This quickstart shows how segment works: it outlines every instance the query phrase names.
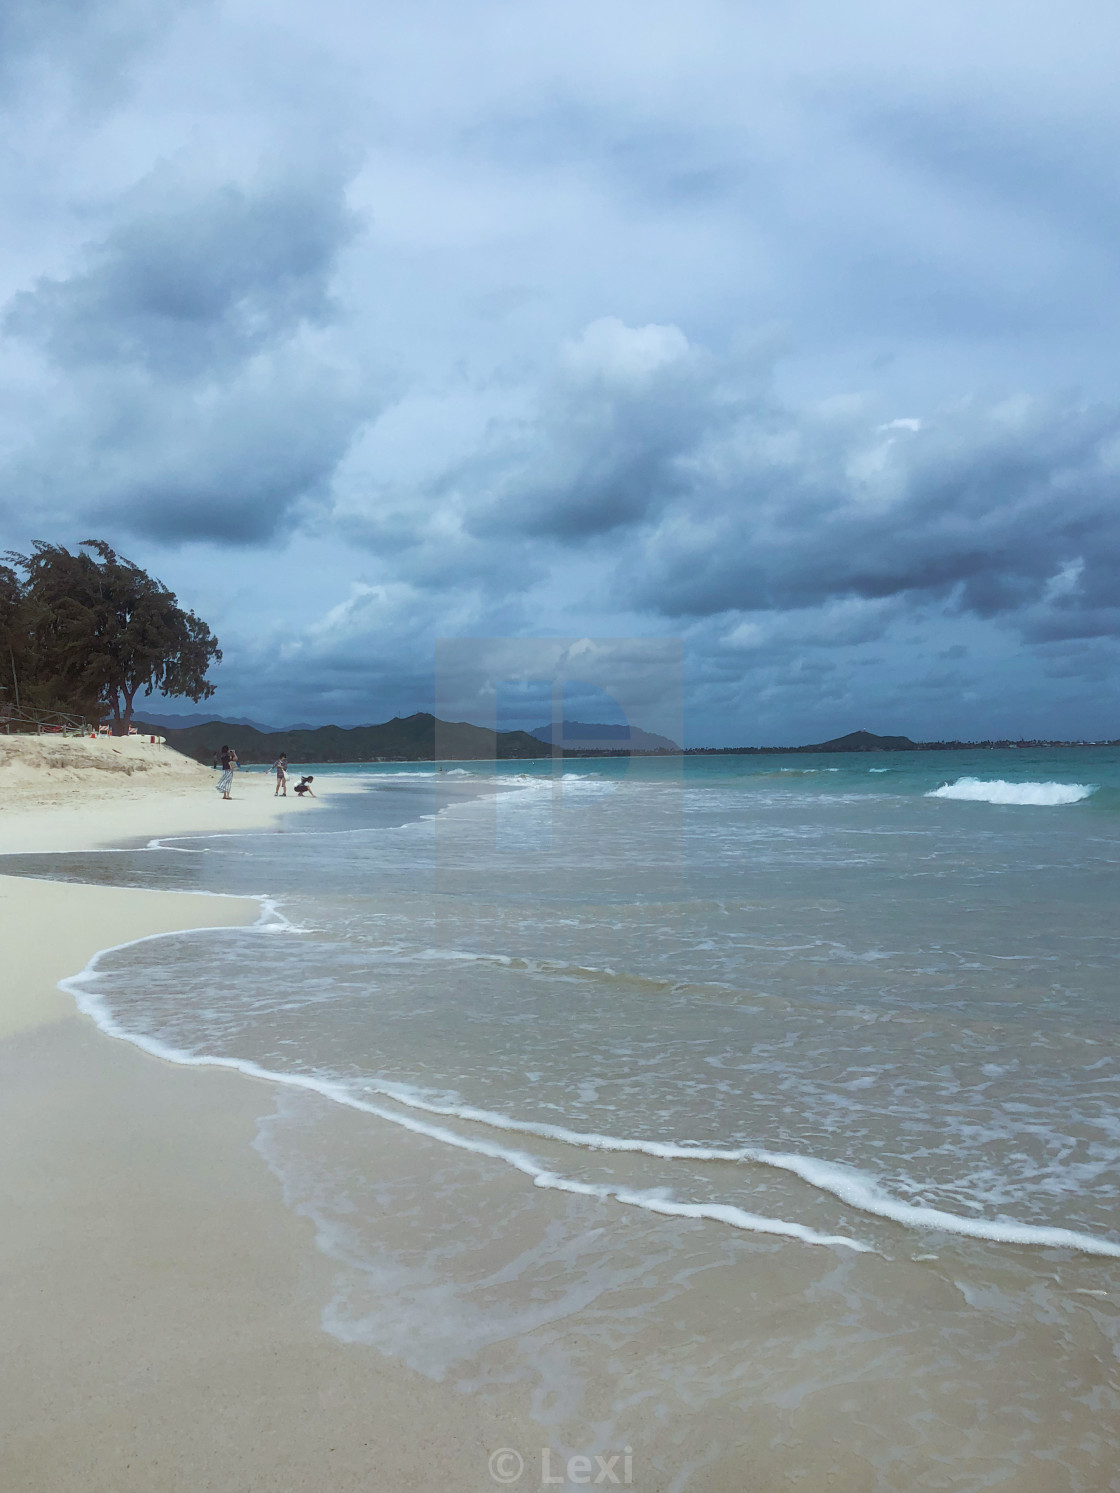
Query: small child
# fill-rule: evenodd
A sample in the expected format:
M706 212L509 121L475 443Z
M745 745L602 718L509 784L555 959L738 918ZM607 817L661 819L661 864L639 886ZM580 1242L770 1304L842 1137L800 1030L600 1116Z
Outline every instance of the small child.
M272 767L276 775L276 788L274 796L287 796L287 760L286 753L282 753Z
M312 775L307 775L302 777L299 783L295 786L294 791L296 795L302 797L306 795L312 797L316 796L310 786L314 779Z

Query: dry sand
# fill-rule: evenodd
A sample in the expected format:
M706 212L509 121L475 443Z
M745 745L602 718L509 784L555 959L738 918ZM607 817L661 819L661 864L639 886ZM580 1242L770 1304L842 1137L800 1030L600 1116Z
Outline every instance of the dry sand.
M39 736L0 736L0 853L73 850L161 835L265 827L277 811L310 809L314 803L301 804L290 790L286 800L274 800L275 779L268 773L240 771L235 776L232 801L226 803L215 789L219 774L146 737L98 739ZM351 785L344 779L334 779L329 793L347 792Z
M309 1490L493 1489L486 1460L495 1447L536 1444L540 1436L518 1416L464 1398L358 1346L343 1346L320 1331L319 1311L330 1294L333 1266L315 1250L310 1224L284 1208L277 1184L251 1146L258 1118L273 1107L270 1085L227 1072L176 1068L102 1035L57 988L57 980L82 968L97 949L157 931L253 921L259 910L251 900L70 885L0 875L3 982L0 994L0 1221L0 1488L5 1493L176 1493ZM269 778L239 777L239 802L224 805L213 790L214 774L147 743L0 741L0 851L90 847L131 837L270 823L275 813L314 807L274 802Z

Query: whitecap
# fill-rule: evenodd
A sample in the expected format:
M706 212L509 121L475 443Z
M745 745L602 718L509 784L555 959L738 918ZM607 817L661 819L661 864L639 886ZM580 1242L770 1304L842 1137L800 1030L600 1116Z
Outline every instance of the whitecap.
M924 795L930 797L1005 805L1044 806L1070 805L1084 800L1097 790L1095 785L1049 781L1041 782L1011 782L1004 780L982 780L971 777L963 777L952 783L946 783Z

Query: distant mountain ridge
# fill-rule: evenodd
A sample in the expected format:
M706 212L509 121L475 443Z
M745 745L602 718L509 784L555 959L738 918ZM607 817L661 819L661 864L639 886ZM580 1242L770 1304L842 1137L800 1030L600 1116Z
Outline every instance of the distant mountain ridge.
M559 734L558 744L567 750L609 750L626 746L638 752L680 752L680 746L667 737L645 731L635 726L592 723L565 720L531 729L529 734L542 742L552 745Z
M270 764L284 752L292 763L306 764L338 762L525 759L550 757L552 749L523 731L497 732L464 722L442 722L429 713L421 712L377 725L344 728L336 726L269 732L224 721L213 721L178 730L159 728L171 747L207 765L224 744L232 746L243 764ZM147 717L135 723L141 732L156 723Z
M787 755L803 753L933 752L999 749L1104 746L1120 745L1120 741L1105 740L995 739L971 740L950 739L916 742L905 736L883 736L861 730L820 743L796 746L749 746L688 748L684 754L688 756L721 755Z
M423 711L410 716L379 724L347 728L298 726L283 730L262 729L258 723L245 724L231 718L205 717L183 729L165 723L185 719L164 714L140 714L134 723L140 732L151 730L164 735L172 748L208 765L224 743L233 746L244 764L272 763L283 751L293 764L337 762L538 759L552 757L551 724L532 731L494 731L464 722L447 723ZM759 755L805 753L921 752L1002 747L1116 745L1120 742L998 740L915 742L903 735L884 736L861 730L819 743L804 746L689 748L683 755ZM623 756L627 751L676 753L682 750L669 739L634 727L562 721L562 751L575 756L597 752Z
M226 717L212 713L162 714L142 710L143 722L160 727L160 731L179 731L212 723L243 726L248 726L263 733L273 733L283 730L308 730L316 729L307 723L298 723L282 728L245 717Z
M181 729L163 725L169 716L146 715L136 719L137 730L157 729L175 749L203 763L211 763L223 744L232 746L243 764L273 763L283 751L292 763L306 764L336 762L538 759L552 757L552 744L522 730L495 731L465 722L444 722L425 711L379 724L345 728L334 725L273 731L218 716ZM565 753L587 749L605 751L680 751L668 738L626 727L584 726L579 723L563 723L604 735L577 740L564 736L562 745Z

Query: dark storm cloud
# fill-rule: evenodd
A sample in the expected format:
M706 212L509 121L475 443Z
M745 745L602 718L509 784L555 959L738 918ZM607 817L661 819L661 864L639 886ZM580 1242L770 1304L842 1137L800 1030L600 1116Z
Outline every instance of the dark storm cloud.
M355 230L337 179L313 177L270 183L252 192L232 184L197 187L166 169L149 178L122 206L121 220L101 242L89 247L85 270L66 279L44 279L14 298L5 318L6 331L39 343L57 365L130 364L171 378L215 374L288 336L303 323L323 323L333 310L327 286L337 253Z
M43 278L10 302L4 324L9 337L38 350L57 383L57 395L41 406L41 423L9 466L9 483L36 495L42 508L76 512L86 521L117 524L160 539L208 538L237 543L266 539L327 482L362 417L362 399L350 380L327 361L315 342L336 314L330 287L338 256L357 230L338 169L298 172L250 185L193 183L166 167L145 180L120 204L110 232L85 249L82 267L68 277Z
M707 370L676 328L629 329L609 318L595 324L565 349L558 375L543 392L539 422L520 436L521 457L487 453L473 466L455 475L454 482L489 493L470 525L477 534L493 536L511 524L525 533L574 542L640 522L686 486L679 456L732 416L732 408L722 409Z
M132 420L128 442L115 450L81 453L90 466L66 470L68 486L84 493L86 514L101 525L126 523L133 532L168 541L195 539L245 545L264 541L294 524L297 515L321 493L352 435L361 410L343 389L290 365L281 365L260 377L225 386L217 403L201 398L179 403L167 398L133 400L119 393L105 411L106 425L122 415Z
M461 533L485 539L493 575L516 590L549 549L596 552L609 539L614 559L613 603L672 617L809 608L840 598L934 603L983 618L1011 617L1032 638L1081 636L1115 628L1120 592L1120 409L1052 400L971 400L940 409L927 419L881 420L866 401L841 401L797 411L780 401L757 372L700 352L674 327L631 328L607 318L568 344L540 394L535 417L494 426L482 455L445 475L429 488L424 525L432 533L432 505L454 509Z
M626 327L618 318L603 318L566 343L529 417L494 423L476 453L431 484L430 497L463 501L468 533L492 543L511 530L530 537L574 545L640 524L664 508L675 497L686 498L693 482L686 465L689 454L731 428L758 399L758 392L730 379L711 357L693 348L676 326Z
M868 431L850 427L841 440L811 419L788 423L788 452L775 460L748 439L739 466L717 472L701 462L689 503L680 503L644 541L642 565L630 572L642 599L671 615L703 615L731 609L805 607L834 597L937 599L984 618L1039 609L1064 618L1064 636L1099 626L1098 607L1120 598L1120 475L1117 463L1120 410L1026 405L944 409L921 430ZM1032 612L1031 628L1043 625Z

